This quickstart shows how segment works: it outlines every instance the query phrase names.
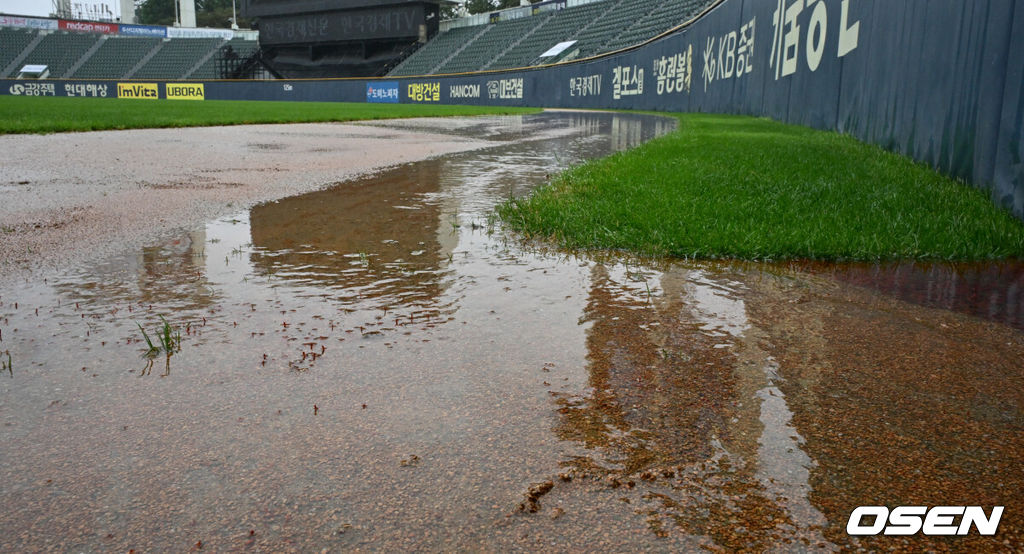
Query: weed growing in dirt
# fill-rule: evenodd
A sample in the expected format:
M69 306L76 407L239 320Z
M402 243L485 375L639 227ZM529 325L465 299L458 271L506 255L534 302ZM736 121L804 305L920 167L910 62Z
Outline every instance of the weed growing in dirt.
M159 316L162 323L156 334L159 344L154 343L151 337L142 326L137 321L136 323L142 334L143 338L149 348L143 355L143 357L152 358L162 353L168 356L180 351L182 342L180 328L172 328L163 316Z

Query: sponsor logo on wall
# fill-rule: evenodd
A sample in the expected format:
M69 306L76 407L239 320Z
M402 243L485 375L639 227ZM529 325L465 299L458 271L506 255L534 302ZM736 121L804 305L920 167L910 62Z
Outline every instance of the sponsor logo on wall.
M17 96L56 96L56 91L55 84L51 83L25 83L23 84L14 84L9 89L9 94Z
M119 25L115 24L94 22L59 20L58 25L59 29L81 32L88 32L112 34L118 33Z
M36 29L53 30L58 29L58 20L46 19L30 18L11 16L0 16L0 26L7 27L19 27Z
M595 74L587 76L571 78L569 80L569 89L571 97L599 96L601 92L601 74Z
M228 40L234 37L234 31L225 29L190 28L174 27L166 27L167 38L220 38Z
M108 84L99 84L91 83L89 84L81 83L75 84L64 84L65 95L69 97L108 97Z
M396 81L385 81L383 82L368 82L366 86L366 101L370 103L399 103L399 83Z
M190 84L180 83L167 83L165 86L165 95L167 99L190 100L205 100L205 93L204 84L188 83Z
M692 74L693 49L691 44L686 50L673 55L655 58L653 62L653 72L656 83L656 91L658 95L677 93L689 93L691 88Z
M480 98L481 94L481 86L478 84L467 84L463 85L450 85L450 98L454 99L459 98Z
M643 95L644 87L644 69L635 65L629 66L617 66L613 68L613 99L618 100L626 96L638 96Z
M432 83L412 83L408 85L408 96L409 100L417 102L440 102L440 82L434 82Z
M117 88L118 94L118 98L141 99L159 99L158 87L158 83L118 83Z
M120 27L120 34L124 35L133 36L160 37L167 37L167 32L166 27L145 25L121 24Z
M799 67L800 55L802 50L807 68L812 72L816 71L825 54L829 39L827 31L830 14L828 7L824 1L806 3L802 0L798 2L790 3L786 0L777 0L777 5L773 15L773 34L770 65L774 70L776 80L796 73ZM843 0L838 9L840 22L836 47L836 58L842 58L857 48L859 39L860 21L849 22L849 0ZM752 29L754 21L749 22ZM831 15L835 17L834 8Z
M702 74L705 92L708 85L715 81L733 78L740 78L753 72L753 59L756 17L750 20L737 31L733 31L719 37L708 37L703 55L704 68Z
M524 78L514 78L512 79L504 79L488 81L487 83L488 95L490 99L522 99L524 88Z

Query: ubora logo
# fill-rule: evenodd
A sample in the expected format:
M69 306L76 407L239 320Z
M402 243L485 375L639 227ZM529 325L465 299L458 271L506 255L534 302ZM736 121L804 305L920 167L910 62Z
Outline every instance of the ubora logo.
M141 99L159 99L158 86L156 83L118 83L117 89L118 91L118 98Z
M201 83L197 84L167 83L165 87L166 99L193 100L205 100L205 95L204 84Z

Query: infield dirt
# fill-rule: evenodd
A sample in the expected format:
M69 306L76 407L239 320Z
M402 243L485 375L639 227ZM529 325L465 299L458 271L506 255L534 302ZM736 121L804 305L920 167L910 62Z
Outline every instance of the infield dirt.
M123 247L139 246L175 228L188 227L253 204L306 192L392 165L493 145L484 140L451 134L432 133L422 128L406 130L368 125L324 123L137 130L44 135L0 135L0 151L4 151L4 162L0 167L0 226L0 275L11 277L32 269L66 267L80 260L108 255ZM461 118L443 123L446 128L482 125L482 120Z

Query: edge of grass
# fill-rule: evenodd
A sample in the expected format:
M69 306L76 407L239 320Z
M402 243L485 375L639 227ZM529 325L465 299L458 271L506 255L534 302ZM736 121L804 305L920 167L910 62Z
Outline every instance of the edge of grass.
M209 100L201 101L94 98L34 97L0 96L0 134L38 134L150 128L168 128L257 124L335 122L422 117L440 117L486 115L512 115L538 113L541 109L527 108L442 105L428 104L378 104L331 102L294 102Z
M993 203L987 193L906 157L845 135L745 116L698 114L661 114L677 117L679 129L635 148L566 170L526 197L510 199L495 209L508 226L528 240L542 240L570 250L627 252L647 257L765 260L801 259L835 261L875 261L899 259L963 261L1024 258L1024 223Z

